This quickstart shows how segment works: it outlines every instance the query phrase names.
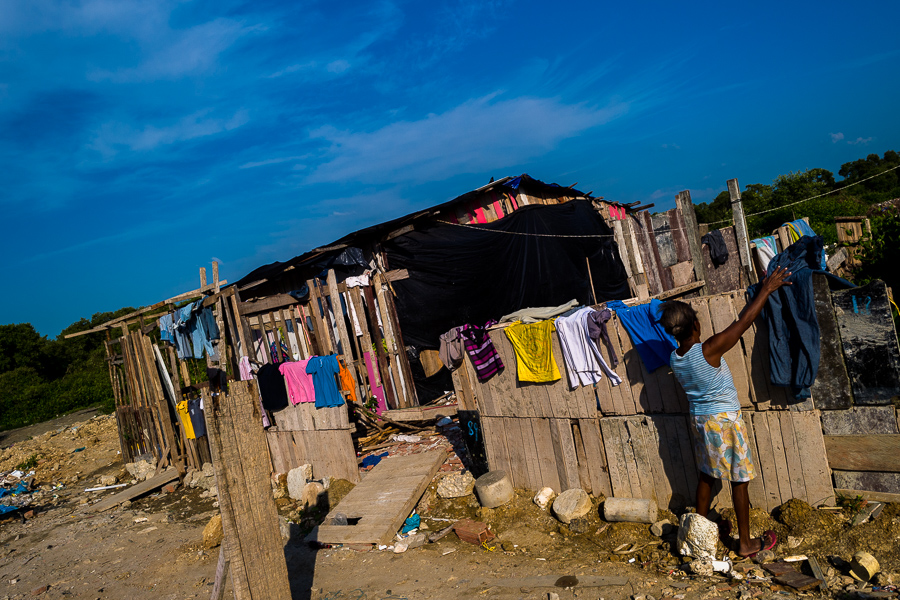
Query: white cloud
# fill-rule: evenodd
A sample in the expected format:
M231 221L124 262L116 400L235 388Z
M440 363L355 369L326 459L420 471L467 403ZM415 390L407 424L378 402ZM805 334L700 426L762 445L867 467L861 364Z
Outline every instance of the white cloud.
M673 144L665 143L660 146L664 149L671 149L680 150L681 148L678 144Z
M220 18L183 30L166 29L159 31L159 38L147 43L142 53L147 57L138 66L114 71L97 71L90 76L94 79L109 79L120 82L147 81L176 78L208 70L213 67L219 55L228 48L240 37L251 30L232 20Z
M866 145L875 139L872 137L863 138L859 137L855 140L849 140L847 143L851 145Z
M554 149L560 142L624 115L628 110L628 103L613 104L604 108L594 108L583 104L569 105L557 99L524 97L507 100L496 100L497 94L468 101L442 114L431 114L419 120L395 122L372 132L343 131L331 126L321 127L310 131L310 138L327 143L324 162L314 169L309 177L308 182L329 182L350 180L366 182L421 181L446 176L451 173L462 173L511 166Z
M287 162L290 162L304 159L304 156L289 156L287 157L283 157L273 158L250 162L245 163L239 166L239 169L245 169L254 168Z
M143 151L155 149L156 147L208 136L235 129L240 127L249 121L247 110L240 110L228 119L203 118L209 111L201 111L184 117L177 122L167 126L149 125L139 130L120 123L110 122L102 125L96 135L91 148L107 156L115 154L118 148L123 146L135 151Z
M844 139L844 134L840 132L836 133L830 133L831 139L832 139L832 143L836 143Z

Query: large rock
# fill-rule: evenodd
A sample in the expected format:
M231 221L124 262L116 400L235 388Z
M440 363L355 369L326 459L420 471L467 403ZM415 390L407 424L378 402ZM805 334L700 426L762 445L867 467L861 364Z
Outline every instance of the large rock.
M544 487L533 497L533 502L543 509L546 509L556 496L556 494L552 488L548 487Z
M221 514L214 515L203 529L203 545L205 549L210 549L220 545L223 539L223 531Z
M302 500L304 489L308 481L312 479L312 467L308 464L304 464L289 471L287 475L287 490L290 497L295 500Z
M104 475L99 478L99 484L102 486L110 486L114 485L118 483L118 478L114 475Z
M681 517L677 540L677 548L681 555L688 556L698 559L709 558L714 560L718 539L718 528L715 523L696 513L686 513Z
M151 463L146 460L142 460L132 463L125 464L125 468L133 478L139 481L143 481L154 475L157 468L155 458Z
M475 485L475 480L472 474L468 471L451 473L443 477L439 482L437 488L437 494L442 498L454 498L466 496L472 493Z
M568 523L573 519L584 516L589 513L592 507L591 501L589 495L582 489L578 488L574 488L563 492L554 500L552 507L555 514L560 521L564 523Z

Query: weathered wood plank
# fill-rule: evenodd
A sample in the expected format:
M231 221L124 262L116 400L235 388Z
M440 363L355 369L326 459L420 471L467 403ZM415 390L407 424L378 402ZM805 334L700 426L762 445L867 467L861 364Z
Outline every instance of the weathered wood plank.
M829 467L834 469L849 471L900 472L900 435L834 435L824 436L824 440Z
M521 440L525 458L525 465L528 475L528 483L527 488L533 490L538 490L544 485L542 476L540 460L532 426L532 422L541 419L535 418L524 418L515 420L519 422L522 432L522 436Z
M706 274L705 278L708 295L719 294L742 288L740 273L741 268L735 235L733 227L726 227L721 230L729 255L725 263L717 267L712 262L709 251L709 246L703 243L702 250L704 269Z
M569 419L550 419L550 430L560 483L563 491L581 486L578 470L578 465L571 425Z
M751 414L756 440L756 444L759 461L759 467L760 475L764 481L766 496L765 510L770 511L788 499L782 500L781 489L779 483L770 430L768 424L767 413L760 412Z
M514 486L523 489L530 489L531 484L529 471L525 463L526 459L523 440L523 429L520 418L503 418L499 420L502 425L503 432L505 435L508 454L509 474L513 481Z
M793 497L808 501L808 495L803 474L802 457L801 450L797 443L793 423L794 413L787 411L770 412L770 420L776 416L780 419L783 445L787 463L788 471Z
M676 197L676 205L684 222L684 231L686 235L690 254L690 259L694 266L697 281L704 281L704 285L701 289L701 294L709 294L709 287L705 282L707 275L702 251L700 241L700 236L694 208L691 199L690 192L686 190L678 193Z
M758 326L766 327L765 323L760 316L744 334L742 338L745 365L748 369L751 398L757 410L768 410L770 403L770 396L769 385L764 366L768 359L768 347L758 346L757 333ZM731 296L735 314L740 315L746 306L746 297L744 291L735 291Z
M622 442L618 423L621 417L607 417L599 419L599 424L602 434L602 439L607 459L612 493L614 497L632 497L631 484L625 464L622 452Z
M744 352L741 340L736 345L723 355L730 369L742 408L753 406L751 398L750 385L750 380L744 359ZM734 310L731 296L713 296L709 298L709 308L711 323L715 334L723 331L737 319Z
M834 505L834 495L831 477L831 471L828 465L825 447L818 410L792 413L794 429L798 447L803 449L803 459L802 464L809 505L817 506L821 504Z
M216 477L226 542L226 557L233 569L236 597L242 588L248 591L240 598L291 598L290 588L275 504L270 492L268 447L265 434L258 420L252 417L258 410L257 402L258 393L254 382L232 382L227 393L214 400L204 392L205 413L216 473Z
M666 473L666 469L661 456L659 435L655 423L648 415L640 420L640 429L642 437L642 448L652 475L654 494L658 506L667 507L670 501L672 494L671 486Z
M608 497L612 495L606 452L600 434L597 418L579 419L579 428L586 455L593 493L596 497L601 494Z
M782 502L785 502L795 497L791 484L785 451L780 419L778 413L773 411L769 411L765 413L762 413L768 424L777 476Z
M360 518L357 525L338 526L334 525L319 525L306 539L323 543L372 543L385 544L389 543L423 493L446 458L446 450L437 450L407 458L419 460L399 460L395 458L386 458L376 465L363 482L356 486L325 518L324 522L329 524L337 512L343 512L349 517ZM355 509L347 513L347 506L351 506ZM384 485L389 480L392 485Z
M562 489L559 477L550 424L551 419L543 418L537 418L535 419L530 419L535 443L537 449L539 468L540 468L542 485L552 488L555 492L560 493Z
M750 412L743 411L742 416L747 429L748 437L747 441L750 447L752 459L755 468L756 476L749 482L748 489L748 493L752 507L765 509L768 504L763 474L758 453L754 427Z
M620 415L635 414L636 410L635 406L644 385L640 375L640 366L633 361L640 360L626 332L617 315L613 315L607 324L608 334L612 345L620 360L614 371L620 377L621 382L618 386L614 386L609 378L605 378L613 406L612 405L610 413Z

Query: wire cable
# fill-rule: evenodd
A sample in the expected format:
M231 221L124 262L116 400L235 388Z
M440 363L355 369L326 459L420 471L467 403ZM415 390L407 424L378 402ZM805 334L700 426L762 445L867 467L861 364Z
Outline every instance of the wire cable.
M853 183L841 187L821 194L777 207L745 215L745 218L761 215L791 207L802 203L836 193L880 176L900 168L900 164L881 172ZM711 223L702 223L706 225L714 225L733 221L733 218Z

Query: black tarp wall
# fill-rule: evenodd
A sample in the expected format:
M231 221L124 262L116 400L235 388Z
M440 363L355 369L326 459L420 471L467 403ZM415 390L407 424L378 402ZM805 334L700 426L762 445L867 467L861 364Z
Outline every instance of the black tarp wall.
M466 226L438 223L431 224L383 243L390 269L408 269L410 278L394 282L398 315L405 342L422 348L438 348L440 335L452 327L468 323L481 324L522 308L560 305L574 298L583 304L590 304L592 296L585 257L589 259L597 302L630 297L626 273L610 228L587 200L572 200L561 205L526 205L505 218L484 225ZM605 237L561 237L561 236L599 236Z

